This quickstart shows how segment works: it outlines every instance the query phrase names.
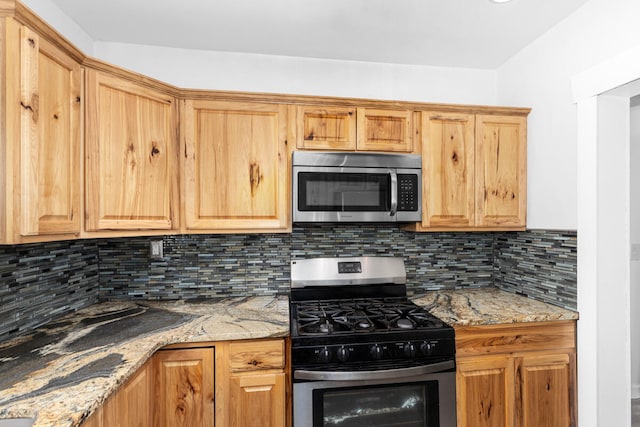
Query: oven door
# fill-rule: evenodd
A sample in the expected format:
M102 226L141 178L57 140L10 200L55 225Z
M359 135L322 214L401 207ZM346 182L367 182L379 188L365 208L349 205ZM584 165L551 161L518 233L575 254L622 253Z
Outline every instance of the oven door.
M417 368L405 368L392 370L360 372L339 372L338 379L302 382L294 382L293 387L293 409L294 427L350 427L354 426L379 427L385 426L422 427L456 427L455 384L455 371L415 374ZM331 376L331 372L317 372L324 377ZM307 373L302 375L308 377L308 371L301 371Z

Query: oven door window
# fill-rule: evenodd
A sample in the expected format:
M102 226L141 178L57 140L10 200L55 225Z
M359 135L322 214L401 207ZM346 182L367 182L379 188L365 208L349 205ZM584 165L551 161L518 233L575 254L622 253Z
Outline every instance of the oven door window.
M391 200L391 181L390 174L382 173L358 173L306 172L298 172L298 211L341 211L345 212L352 211L386 212L390 210Z
M330 389L317 389L313 391L313 427L341 427L389 427L393 426L412 427L439 427L439 416L438 385L437 381L428 381L421 383L417 383L355 387Z

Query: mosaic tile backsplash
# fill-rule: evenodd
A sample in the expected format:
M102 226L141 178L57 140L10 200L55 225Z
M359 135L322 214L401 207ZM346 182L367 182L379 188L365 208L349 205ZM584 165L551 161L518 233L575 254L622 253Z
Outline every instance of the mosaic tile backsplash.
M60 242L7 246L0 246L0 342L12 336L21 334L45 323L51 319L94 303L98 300L98 254L96 242L92 240L79 240Z
M533 230L520 233L502 233L496 234L494 242L494 285L504 290L526 296L544 302L575 310L577 306L577 274L576 270L577 262L577 240L575 232Z
M290 259L323 256L391 255L404 257L407 270L409 293L425 290L493 286L571 309L576 309L576 232L540 230L497 233L420 233L404 232L394 225L309 225L297 227L289 234L176 235L163 237L165 255L159 260L149 259L149 241L158 237L86 240L28 245L0 246L0 341L35 327L52 318L102 299L189 299L234 296L288 294Z

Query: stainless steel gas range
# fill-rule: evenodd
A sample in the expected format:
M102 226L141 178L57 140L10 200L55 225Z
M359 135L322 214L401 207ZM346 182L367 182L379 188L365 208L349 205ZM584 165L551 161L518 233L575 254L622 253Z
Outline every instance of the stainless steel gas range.
M356 258L317 258L291 261L291 324L293 387L293 413L294 427L349 426L401 426L452 427L456 425L455 395L455 352L454 329L409 300L406 291L406 274L403 259L395 257L360 257Z

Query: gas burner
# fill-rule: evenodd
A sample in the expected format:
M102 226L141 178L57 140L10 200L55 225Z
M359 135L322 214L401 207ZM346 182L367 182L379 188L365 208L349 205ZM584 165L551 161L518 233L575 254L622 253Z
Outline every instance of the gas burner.
M308 301L295 304L297 316L298 335L327 335L351 333L357 333L434 328L442 328L444 324L424 309L405 299L385 299L374 298L370 300L362 299L334 301L335 300Z

